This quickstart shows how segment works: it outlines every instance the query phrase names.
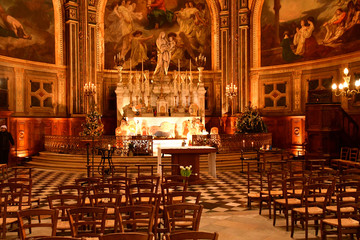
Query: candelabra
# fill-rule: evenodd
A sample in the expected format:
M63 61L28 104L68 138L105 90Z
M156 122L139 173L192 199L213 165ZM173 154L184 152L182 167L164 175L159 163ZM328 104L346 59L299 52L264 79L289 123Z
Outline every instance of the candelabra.
M231 83L232 84L228 84L226 87L226 93L225 93L227 97L231 98L231 99L237 95L237 86L235 84Z
M235 84L231 83L226 86L226 90L225 94L231 101L231 116L233 113L233 99L237 94L237 86Z
M339 84L339 86L336 86L338 85L334 83L332 86L332 88L336 96L338 96L342 95L348 98L349 99L354 95L360 93L360 79L356 80L355 81L353 86L351 83L351 76L349 76L349 72L348 68L345 68L343 72L344 73L343 80L344 78L344 82Z
M119 83L122 83L122 74L123 66L125 61L124 58L122 58L120 57L120 53L119 53L114 56L114 62L116 67L114 67L118 70L119 74Z
M89 108L91 105L91 109L94 109L95 105L93 97L94 99L96 92L96 85L93 83L87 82L89 83L85 83L84 88L84 93L86 100L87 98L86 104L87 102L86 110L87 114L89 112Z
M198 67L199 75L199 80L198 78L199 84L202 80L202 73L206 64L206 57L204 55L200 54L199 56L195 58L195 63Z

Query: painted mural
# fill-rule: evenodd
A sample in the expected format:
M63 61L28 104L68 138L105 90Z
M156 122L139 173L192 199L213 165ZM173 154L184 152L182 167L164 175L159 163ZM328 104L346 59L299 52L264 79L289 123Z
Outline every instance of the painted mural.
M300 1L296 0L265 0L262 8L261 27L261 58L262 66L274 65L298 62L329 57L356 51L360 50L360 0L304 0Z
M157 64L157 49L163 49L171 54L169 70L175 70L180 66L182 70L189 68L191 58L192 60L192 69L196 69L194 65L195 59L200 55L205 56L207 60L205 69L209 69L211 65L211 27L210 14L205 0L139 0L109 0L106 6L104 23L105 25L105 68L110 69L115 68L114 55L125 61L123 66L125 70L133 69L132 70L144 68L146 70L154 71Z
M54 12L52 0L0 0L0 55L29 60L50 63L55 63L55 50L54 27Z

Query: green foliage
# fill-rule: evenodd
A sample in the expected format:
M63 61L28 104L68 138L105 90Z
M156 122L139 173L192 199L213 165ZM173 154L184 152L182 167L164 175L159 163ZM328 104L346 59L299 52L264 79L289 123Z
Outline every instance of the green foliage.
M104 130L104 126L101 121L101 116L99 112L95 110L86 115L86 119L85 123L82 124L83 130L80 134L80 136L86 136L97 137L102 135Z
M245 110L242 114L240 118L239 116L236 123L236 133L266 133L267 131L267 127L263 121L257 109L252 107L251 103Z

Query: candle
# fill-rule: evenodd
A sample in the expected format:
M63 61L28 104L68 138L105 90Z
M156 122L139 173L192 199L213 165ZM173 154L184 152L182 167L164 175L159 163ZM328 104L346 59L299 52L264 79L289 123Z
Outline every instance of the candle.
M245 148L245 140L241 141L243 142L243 148Z
M254 142L251 142L252 149L254 146Z
M108 150L111 150L111 146L112 145L108 144Z

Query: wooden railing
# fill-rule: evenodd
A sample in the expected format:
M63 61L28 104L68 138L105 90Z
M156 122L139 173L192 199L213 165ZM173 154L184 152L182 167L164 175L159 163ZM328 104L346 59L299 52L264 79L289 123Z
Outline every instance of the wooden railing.
M258 149L261 147L266 147L267 145L272 146L272 133L255 133L253 134L220 134L198 135L192 135L192 141L193 145L199 146L200 145L205 145L212 146L217 148L219 153L223 153L238 152L244 149Z
M86 154L88 145L91 149L94 143L94 149L101 148L107 148L109 145L116 148L114 154L115 155L123 156L127 155L129 150L128 147L129 143L133 143L134 147L133 151L135 155L153 155L153 141L152 136L103 136L92 139L88 137L70 136L45 136L45 141L44 145L46 151L58 153L71 154Z

